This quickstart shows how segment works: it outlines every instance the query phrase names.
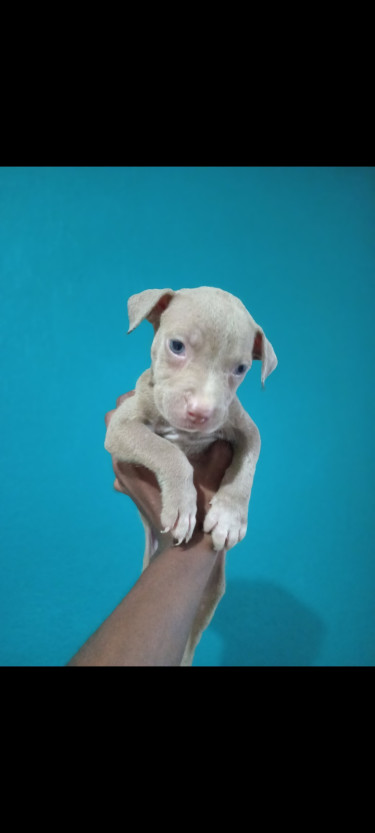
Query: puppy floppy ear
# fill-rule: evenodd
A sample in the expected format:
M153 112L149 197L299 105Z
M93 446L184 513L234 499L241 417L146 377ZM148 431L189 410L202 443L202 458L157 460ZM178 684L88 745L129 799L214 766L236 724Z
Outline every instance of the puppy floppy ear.
M253 359L258 359L262 361L261 381L263 388L265 380L276 367L278 363L276 355L271 344L266 337L263 331L259 326L257 328L254 339L252 354Z
M151 289L132 295L128 301L128 309L129 325L128 334L132 331L145 319L152 323L156 332L159 326L161 315L168 306L172 298L176 293L170 289L157 290L159 289Z

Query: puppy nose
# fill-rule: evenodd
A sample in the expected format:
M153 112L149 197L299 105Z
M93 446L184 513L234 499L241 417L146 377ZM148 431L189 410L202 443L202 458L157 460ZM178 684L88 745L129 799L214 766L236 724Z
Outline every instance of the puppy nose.
M203 423L207 421L213 412L213 408L208 404L193 399L188 402L187 413L189 418L192 422L199 423Z

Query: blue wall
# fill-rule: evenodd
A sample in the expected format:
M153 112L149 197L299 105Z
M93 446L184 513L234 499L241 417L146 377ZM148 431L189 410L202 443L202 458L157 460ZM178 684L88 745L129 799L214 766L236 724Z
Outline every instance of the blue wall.
M248 535L228 556L227 593L197 651L195 665L374 665L374 354L375 174L370 168L1 168L0 172L1 388L2 451L1 506L1 616L0 665L63 665L128 591L140 573L143 553L143 530L131 500L114 492L110 457L104 449L104 414L148 366L153 329L146 322L127 338L126 298L144 288L216 285L239 296L272 342L280 364L261 390L259 362L241 387L241 400L261 430L262 448L251 499Z

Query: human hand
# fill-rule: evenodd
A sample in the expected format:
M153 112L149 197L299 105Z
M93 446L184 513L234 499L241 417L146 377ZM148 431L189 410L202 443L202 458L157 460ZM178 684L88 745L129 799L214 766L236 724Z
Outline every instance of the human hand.
M128 495L148 522L158 543L158 552L174 544L173 530L169 533L161 533L161 492L156 477L152 471L142 466L116 461L112 456L112 462L115 475L114 488L118 491ZM224 474L232 459L233 449L229 442L217 440L210 447L199 455L189 456L189 460L194 470L194 485L197 491L197 517L195 530L190 543L196 542L197 537L203 537L203 524L205 516L210 508L209 503L218 490ZM118 397L116 404L118 408L127 397L134 395L135 390ZM105 414L105 422L107 427L115 409Z

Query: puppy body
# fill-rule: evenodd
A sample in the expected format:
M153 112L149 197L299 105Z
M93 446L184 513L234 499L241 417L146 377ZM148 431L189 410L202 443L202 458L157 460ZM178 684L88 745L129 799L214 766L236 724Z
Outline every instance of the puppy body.
M225 589L224 565L226 551L243 539L246 533L248 508L255 469L260 450L260 436L257 427L240 403L236 393L254 358L262 361L262 384L278 363L271 344L239 299L227 292L213 287L201 287L196 289L172 290L147 290L130 298L128 304L130 332L145 318L154 325L155 335L151 350L152 364L138 379L134 396L127 398L113 415L107 430L105 447L117 460L143 465L155 472L162 492L161 527L172 531L179 543L190 540L194 530L196 515L196 492L193 482L193 470L188 457L204 450L217 439L227 439L233 446L233 459L211 504L204 522L204 531L212 534L213 547L219 554L203 597L185 652L182 665L191 665L195 648ZM146 520L142 517L146 535L146 545L143 568L147 567L155 552L155 542Z

